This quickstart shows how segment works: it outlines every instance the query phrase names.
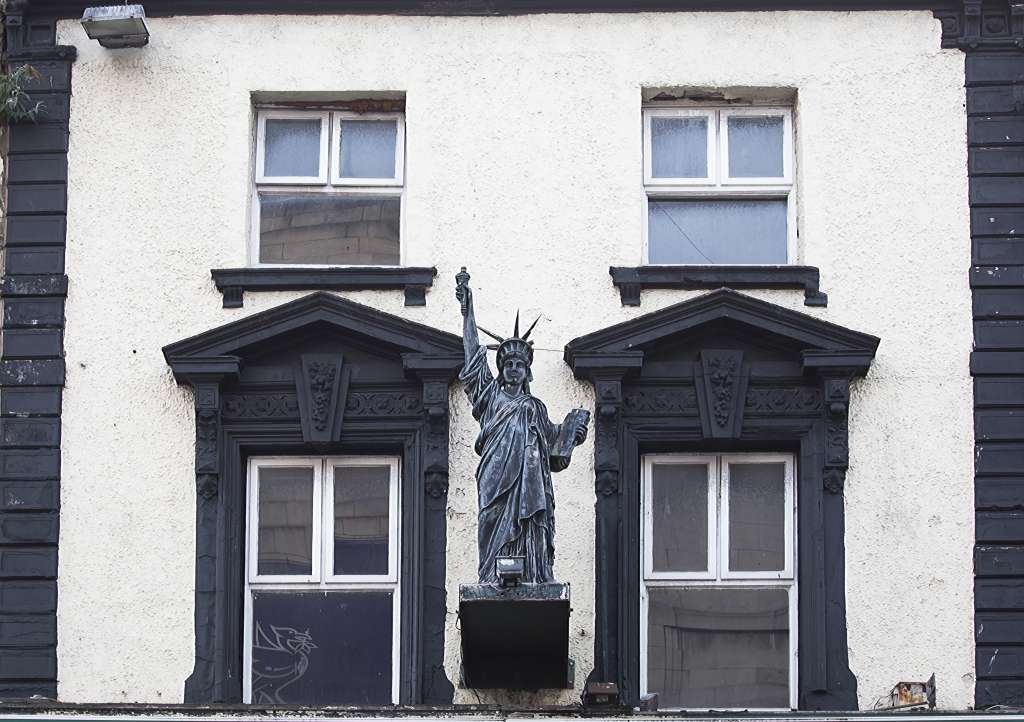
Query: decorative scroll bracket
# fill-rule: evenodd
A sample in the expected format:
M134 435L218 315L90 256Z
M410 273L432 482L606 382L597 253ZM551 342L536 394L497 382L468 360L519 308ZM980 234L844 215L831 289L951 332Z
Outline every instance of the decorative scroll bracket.
M449 486L448 455L449 411L449 385L461 366L463 358L456 356L432 356L416 354L407 354L402 357L404 366L407 372L421 381L423 385L422 402L424 416L426 420L423 459L423 491L430 499L441 500L447 497Z
M219 492L221 467L220 452L221 416L220 401L220 385L224 379L238 376L240 358L232 356L211 357L171 360L172 370L179 383L185 383L192 387L195 397L196 440L195 451L195 467L197 495L208 502L214 500Z

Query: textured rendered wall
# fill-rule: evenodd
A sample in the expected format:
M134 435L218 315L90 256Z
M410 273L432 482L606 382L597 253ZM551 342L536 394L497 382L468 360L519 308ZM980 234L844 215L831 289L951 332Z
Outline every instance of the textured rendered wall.
M851 463L846 489L848 614L851 663L865 708L897 682L937 676L942 707L969 707L973 685L971 342L963 55L939 49L939 25L927 12L543 15L510 18L220 17L151 20L152 43L143 50L112 53L86 40L77 22L62 22L59 41L78 45L72 117L68 246L67 377L64 416L59 631L60 696L67 701L179 701L193 662L194 426L189 392L175 385L159 351L162 345L296 298L298 293L247 294L243 310L223 310L208 269L246 264L253 91L399 90L407 93L407 181L405 261L440 269L426 308L404 308L401 291L345 294L362 303L455 332L461 329L453 277L461 264L472 271L480 321L493 330L510 326L517 306L526 317L542 312L533 388L557 418L574 405L593 405L591 389L573 379L560 354L566 340L697 294L647 291L641 309L621 307L607 267L639 263L642 226L640 88L656 86L752 86L798 88L797 137L801 261L820 267L828 309L806 309L797 290L751 294L883 338L873 370L855 388L850 427ZM580 683L593 665L593 446L589 440L555 482L558 511L556 574L573 585L572 653ZM475 578L474 422L460 389L455 389L451 447L447 656L449 677L458 680L457 587ZM525 703L573 701L579 690L501 698ZM493 694L458 690L459 702L493 701Z

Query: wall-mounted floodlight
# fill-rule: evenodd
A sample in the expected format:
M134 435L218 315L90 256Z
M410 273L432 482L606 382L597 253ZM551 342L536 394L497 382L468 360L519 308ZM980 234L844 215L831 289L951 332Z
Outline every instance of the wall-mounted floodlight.
M149 41L149 33L146 25L143 4L126 4L114 6L91 7L85 9L81 22L89 38L96 40L105 48L133 48L145 46Z

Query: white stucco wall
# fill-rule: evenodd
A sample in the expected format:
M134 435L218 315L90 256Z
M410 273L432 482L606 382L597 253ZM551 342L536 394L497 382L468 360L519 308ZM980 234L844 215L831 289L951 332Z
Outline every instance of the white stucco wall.
M60 42L77 45L71 127L68 248L67 381L64 403L59 629L59 696L68 701L179 701L193 661L194 435L191 395L174 383L159 350L162 345L295 299L300 293L247 294L243 310L223 310L208 269L246 264L253 91L406 91L407 97L407 179L405 261L440 269L426 308L404 308L400 291L343 295L403 317L459 333L460 317L452 290L459 265L471 268L480 322L495 329L510 325L517 306L526 318L541 312L533 389L557 418L574 405L593 406L591 389L573 379L560 349L575 336L699 294L647 291L641 309L622 307L607 268L639 263L642 230L640 88L658 86L796 88L801 261L820 267L828 309L807 309L797 290L750 294L883 338L869 378L856 384L850 426L851 464L846 487L847 599L851 667L858 678L861 706L868 708L896 682L937 676L940 706L966 709L972 702L972 474L969 251L962 53L939 50L939 25L927 12L530 15L509 18L295 17L212 17L149 20L153 41L143 50L112 53L87 40L76 21L60 23ZM593 446L589 439L555 483L558 511L556 574L573 585L571 644L579 684L593 665ZM458 679L457 588L475 575L474 423L461 390L454 388L449 509L447 671ZM516 697L519 702L572 702L579 691ZM458 690L457 702L490 701L495 695Z

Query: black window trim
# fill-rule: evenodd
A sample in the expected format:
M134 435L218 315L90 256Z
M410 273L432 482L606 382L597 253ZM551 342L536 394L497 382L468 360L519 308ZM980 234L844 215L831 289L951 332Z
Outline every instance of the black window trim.
M448 482L448 387L463 362L460 338L320 291L163 348L164 354L178 383L193 387L196 417L196 516L195 667L185 684L186 704L240 703L242 699L242 632L245 562L246 463L250 455L307 455L327 451L332 454L389 453L401 456L401 644L400 697L401 704L452 704L454 689L444 672L446 517ZM250 350L273 351L285 336L298 329L327 324L400 356L407 379L382 389L377 387L365 404L351 397L343 360L339 358L326 419L312 416L320 408L296 388L295 413L286 418L261 402L261 388L237 384L243 355ZM327 354L300 360L305 369L331 362Z
M578 378L592 382L595 390L595 567L595 666L589 681L617 683L623 705L639 706L640 526L641 461L644 454L669 451L724 452L792 450L797 456L799 620L798 698L800 710L852 710L857 708L856 679L849 669L845 612L844 505L842 491L849 460L848 419L851 383L869 370L879 339L722 288L705 295L577 338L565 346L565 360ZM742 351L716 349L713 335L720 325L726 339L738 324L769 340L774 349L789 348L795 375L785 379L759 375L756 364L745 364ZM653 379L641 376L646 354L695 331L699 339L698 363L678 362L677 377ZM712 381L707 371L731 367L726 380Z

